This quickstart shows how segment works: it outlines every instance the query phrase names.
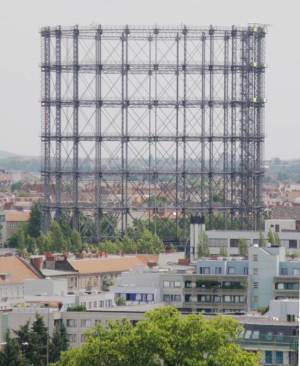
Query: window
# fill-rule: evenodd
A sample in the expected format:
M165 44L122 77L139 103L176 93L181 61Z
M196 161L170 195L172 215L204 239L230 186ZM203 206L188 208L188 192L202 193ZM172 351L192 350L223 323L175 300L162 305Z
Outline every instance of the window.
M221 297L216 295L215 294L213 302L216 303L220 303L221 301Z
M258 275L258 268L253 268L253 275Z
M275 363L278 364L283 364L283 352L281 351L276 351L275 358Z
M272 364L272 351L265 351L265 363L268 364Z
M180 302L181 300L181 295L180 295L167 294L163 295L163 301L168 303L171 302Z
M280 274L283 275L288 275L288 268L281 268L280 270Z
M224 297L224 302L227 303L231 302L231 296L227 295L225 296Z
M181 286L181 282L179 281L174 281L174 287L176 288L180 288Z
M245 275L248 275L248 267L244 267L244 271L243 271Z
M76 320L74 319L67 319L66 323L67 325L67 327L73 328L77 326L76 324Z
M67 338L70 343L75 343L76 341L76 334L67 334Z
M185 288L192 288L192 281L185 281Z
M297 247L297 240L289 240L289 248L292 249L296 249Z
M185 300L183 301L187 302L191 302L191 295L185 295Z
M222 274L222 267L215 267L215 274Z
M253 283L253 288L258 288L259 287L259 283L256 281L254 282Z
M208 267L200 267L199 269L199 273L202 274L210 274L210 268Z
M239 239L230 239L230 247L233 248L238 248L239 244Z
M259 255L255 254L253 256L253 261L257 261L256 262L258 261L258 256Z
M163 295L163 301L166 302L170 302L170 295L166 294L167 295Z
M163 281L163 287L165 288L169 288L170 286L170 282L168 281Z
M240 295L242 296L239 296L239 303L245 303L246 301L246 297L244 295Z
M86 328L91 327L91 320L89 319L85 319L81 320L81 326L82 328Z
M211 301L211 296L209 295L198 295L197 297L197 301L203 303L210 303Z
M86 338L85 334L81 334L81 341L82 343L85 342Z
M233 267L228 267L227 272L229 274L235 274L235 268Z
M276 289L283 290L284 288L284 283L277 283L275 286Z
M275 224L275 232L279 233L278 232L280 231L280 227L279 224Z
M296 276L300 275L300 268L294 268L293 271L293 275L298 275Z

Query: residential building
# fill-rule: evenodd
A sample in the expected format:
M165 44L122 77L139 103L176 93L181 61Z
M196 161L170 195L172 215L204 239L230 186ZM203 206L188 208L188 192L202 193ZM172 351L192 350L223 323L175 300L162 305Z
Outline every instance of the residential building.
M267 242L269 230L276 232L280 240L280 244L290 253L300 253L300 233L298 220L292 219L271 219L269 220L265 220L265 227L263 231L252 231L230 230L207 230L206 233L208 237L208 242L210 253L216 255L220 254L220 250L225 247L229 255L239 255L239 244L241 239L244 239L248 246L252 246L259 243L260 239L264 238Z
M25 224L29 220L30 216L30 211L28 210L24 211L12 210L6 210L5 213L5 230L4 241L7 241L12 235L16 233L17 230L20 226Z
M4 256L0 256L0 300L6 298L24 298L24 284L26 280L31 279L38 279L43 278L43 275L26 261L18 256L14 256L6 255Z
M161 302L160 281L160 273L149 270L144 270L144 268L137 268L136 270L122 273L122 275L116 279L114 286L110 288L110 291L114 293L116 299L119 298L123 299L126 305L145 304L152 304Z

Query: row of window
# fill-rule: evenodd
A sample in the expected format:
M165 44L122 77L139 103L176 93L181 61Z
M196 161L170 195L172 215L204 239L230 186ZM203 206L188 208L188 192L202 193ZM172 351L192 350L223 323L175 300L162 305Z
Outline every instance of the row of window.
M154 301L154 294L150 293L116 293L117 297L123 298L126 301L135 301L148 303Z
M200 303L246 303L246 296L242 295L226 295L222 296L214 295L198 295L197 298L197 302ZM185 302L192 302L192 295L185 295Z
M189 280L185 282L185 288L197 288L214 289L218 288L229 289L242 289L246 288L246 283L245 283L238 281L223 281L207 280L199 279L194 282Z
M179 281L165 281L167 280L163 281L163 287L166 288L181 288L181 282Z
M92 327L92 320L88 319L84 319L78 320L78 323L76 319L67 319L66 322L66 326L69 328L76 328L77 326L77 324L80 324L80 327L83 328L87 328Z
M297 283L275 283L275 289L282 290L297 290L298 292L299 288L299 284Z
M93 301L85 302L81 302L80 305L85 306L88 310L92 309L103 308L110 308L114 305L113 304L112 300L100 300L98 301Z
M67 334L67 338L70 343L76 343L77 341L77 334ZM80 340L81 342L85 342L86 338L86 335L84 334L80 334L82 335L78 335L80 336Z
M168 303L173 302L181 302L181 295L173 294L167 294L163 295L163 301Z
M215 268L207 267L199 267L199 273L202 274L207 275L214 274L219 275L223 274L223 267L213 267ZM229 274L240 274L242 273L240 271L238 272L236 267L230 266L228 266L227 269L226 273ZM248 267L244 267L242 272L243 272L242 274L247 275L248 275Z
M273 363L278 364L283 364L283 352L281 351L271 352L273 351L265 351L265 364L270 364L272 365ZM274 359L274 363L273 361Z
M289 275L289 273L288 268L281 268L280 271L280 275ZM293 268L292 271L292 275L296 276L300 275L300 268Z

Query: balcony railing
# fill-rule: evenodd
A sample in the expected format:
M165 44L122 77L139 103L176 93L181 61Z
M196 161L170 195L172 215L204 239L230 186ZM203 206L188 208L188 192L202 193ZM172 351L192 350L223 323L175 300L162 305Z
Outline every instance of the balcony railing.
M298 337L296 336L289 336L269 335L260 335L257 337L251 337L247 338L243 337L239 339L239 343L243 346L273 346L271 345L290 348L292 350L297 350L298 348Z

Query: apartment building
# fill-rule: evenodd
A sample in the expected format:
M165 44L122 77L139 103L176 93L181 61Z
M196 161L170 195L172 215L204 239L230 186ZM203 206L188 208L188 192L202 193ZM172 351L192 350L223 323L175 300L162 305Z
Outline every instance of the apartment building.
M277 233L280 240L281 246L285 247L289 253L300 253L300 239L299 220L291 219L271 219L265 221L265 227L262 232L256 231L225 230L207 230L206 233L208 237L208 243L211 254L220 254L220 250L225 247L229 255L239 255L239 245L240 239L244 239L249 247L259 243L261 235L267 240L269 229Z

